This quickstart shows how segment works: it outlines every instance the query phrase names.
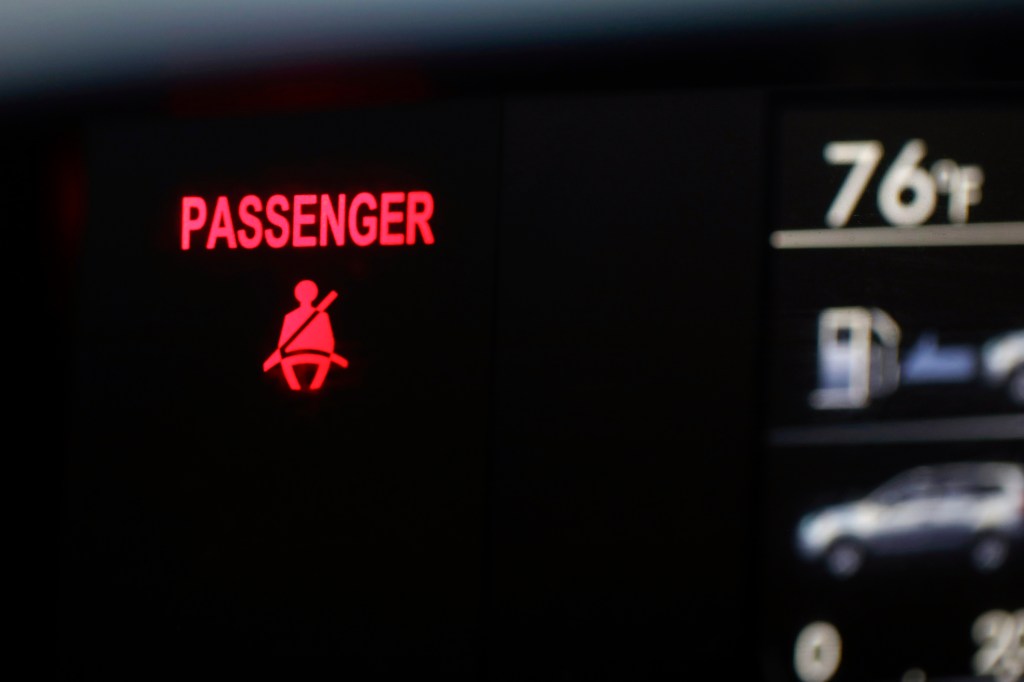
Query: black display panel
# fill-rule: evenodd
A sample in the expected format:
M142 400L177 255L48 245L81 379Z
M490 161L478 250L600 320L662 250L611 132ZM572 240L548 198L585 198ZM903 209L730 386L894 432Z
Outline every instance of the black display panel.
M1024 255L1024 197L1021 193L1024 111L1018 98L993 96L974 99L842 98L786 102L777 113L777 154L773 162L776 201L770 238L772 291L763 487L762 625L767 678L823 682L830 680L1018 679L1023 668L1024 533L1024 296L1019 281Z
M179 653L224 653L257 672L270 654L287 657L278 677L308 676L309 668L361 678L424 675L483 680L731 678L812 681L1018 679L1024 668L1024 468L1023 126L1020 92L836 93L692 88L505 95L376 107L334 103L318 113L99 115L81 124L84 236L74 286L68 433L64 472L60 610L61 648L70 671L127 647L167 662Z
M1023 379L1013 376L1013 368L993 365L997 345L1018 347L1024 324L1024 307L1017 292L1024 202L1021 195L1022 108L998 99L987 106L925 103L879 108L809 108L782 113L777 171L778 207L774 244L772 387L775 393L770 420L777 425L848 420L856 416L884 419L1020 412L1024 399ZM876 353L873 386L866 386L851 355L865 344L834 336L870 328L877 339L868 351ZM1011 419L994 420L1009 429Z
M501 230L491 572L493 579L490 666L494 679L644 679L721 671L751 675L753 659L731 657L736 650L752 651L754 628L746 609L752 598L752 472L756 444L759 236L764 197L761 190L763 98L755 92L709 92L514 98L506 106Z
M182 647L246 657L263 653L332 655L342 670L437 671L455 679L476 674L482 587L481 569L491 366L498 161L498 108L494 101L463 101L435 105L306 116L209 120L121 120L95 126L88 137L89 219L81 287L73 429L67 468L66 633L76 649L102 655L106 642L165 653ZM355 224L338 239L323 204L337 211L340 193ZM265 239L250 249L258 232L243 223L262 219ZM299 389L289 387L289 368Z

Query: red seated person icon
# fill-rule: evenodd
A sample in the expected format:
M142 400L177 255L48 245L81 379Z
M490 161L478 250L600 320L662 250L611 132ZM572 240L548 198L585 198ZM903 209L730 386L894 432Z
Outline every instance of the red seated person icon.
M304 280L295 285L294 294L300 306L285 316L280 335L278 347L263 365L265 373L280 363L285 378L290 389L297 391L303 390L295 371L295 365L315 365L316 369L308 390L317 390L322 388L332 362L344 368L348 366L348 360L335 353L335 341L329 316L325 311L337 297L336 291L329 292L316 306L312 305L318 294L317 284L310 280Z

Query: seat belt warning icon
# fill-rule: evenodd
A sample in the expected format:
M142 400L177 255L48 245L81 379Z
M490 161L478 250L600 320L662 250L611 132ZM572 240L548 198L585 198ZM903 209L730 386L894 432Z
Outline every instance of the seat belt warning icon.
M316 365L316 370L307 390L319 390L322 386L332 363L347 369L349 363L347 359L335 353L335 340L327 309L337 297L337 292L331 290L318 304L312 305L318 294L317 284L310 280L304 280L295 285L294 294L299 306L285 315L280 334L278 347L263 363L264 373L280 364L289 389L299 391L303 389L295 372L295 365Z

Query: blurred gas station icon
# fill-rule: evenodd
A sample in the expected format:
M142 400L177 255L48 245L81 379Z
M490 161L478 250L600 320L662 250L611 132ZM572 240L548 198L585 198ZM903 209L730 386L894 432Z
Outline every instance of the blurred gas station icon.
M899 383L898 349L901 337L899 325L884 311L878 308L843 307L825 309L818 317L818 388L810 395L811 406L817 409L854 409L866 407L871 398L888 394L894 391Z
M984 384L993 389L1003 390L1014 405L1024 405L1024 330L1012 330L994 337L980 346L942 344L936 331L924 331L900 359L901 328L886 311L879 308L853 307L836 307L823 310L818 317L818 339L817 346L818 386L810 395L810 405L817 410L865 408L873 399L892 394L898 387L936 384L957 385L974 385L983 377Z
M299 307L286 314L281 329L278 347L262 364L265 373L280 364L289 389L296 391L303 390L295 370L296 365L314 365L317 369L307 389L316 390L321 389L332 363L347 369L349 361L335 352L335 340L329 316L326 310L337 298L337 292L331 290L318 304L312 305L318 294L318 286L312 280L301 280L293 291Z

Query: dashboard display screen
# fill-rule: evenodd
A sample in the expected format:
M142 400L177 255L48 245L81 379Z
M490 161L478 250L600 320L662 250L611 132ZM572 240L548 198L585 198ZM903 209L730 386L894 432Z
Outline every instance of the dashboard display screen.
M483 496L489 414L498 160L497 109L493 102L475 101L408 109L265 119L130 122L95 126L88 139L90 202L80 308L74 432L69 467L74 614L81 629L101 611L120 640L150 647L167 640L246 651L264 647L298 654L342 648L342 654L455 667L473 641L480 608Z
M912 95L695 88L494 95L245 115L157 112L91 118L80 126L86 217L74 283L74 344L63 499L61 625L67 658L102 654L111 640L161 659L177 651L224 651L253 664L265 653L333 660L331 670L353 676L437 674L455 680L752 679L822 682L1020 679L1024 666L1024 112L1018 91Z
M1024 199L1020 161L1024 152L1024 107L1001 104L984 108L953 105L869 106L862 101L857 107L795 105L779 113L779 156L773 161L779 196L771 237L772 290L764 532L766 637L780 665L805 682L830 679L959 679L968 674L1015 680L1021 673L1024 482L1024 302L1021 285L1024 243Z

